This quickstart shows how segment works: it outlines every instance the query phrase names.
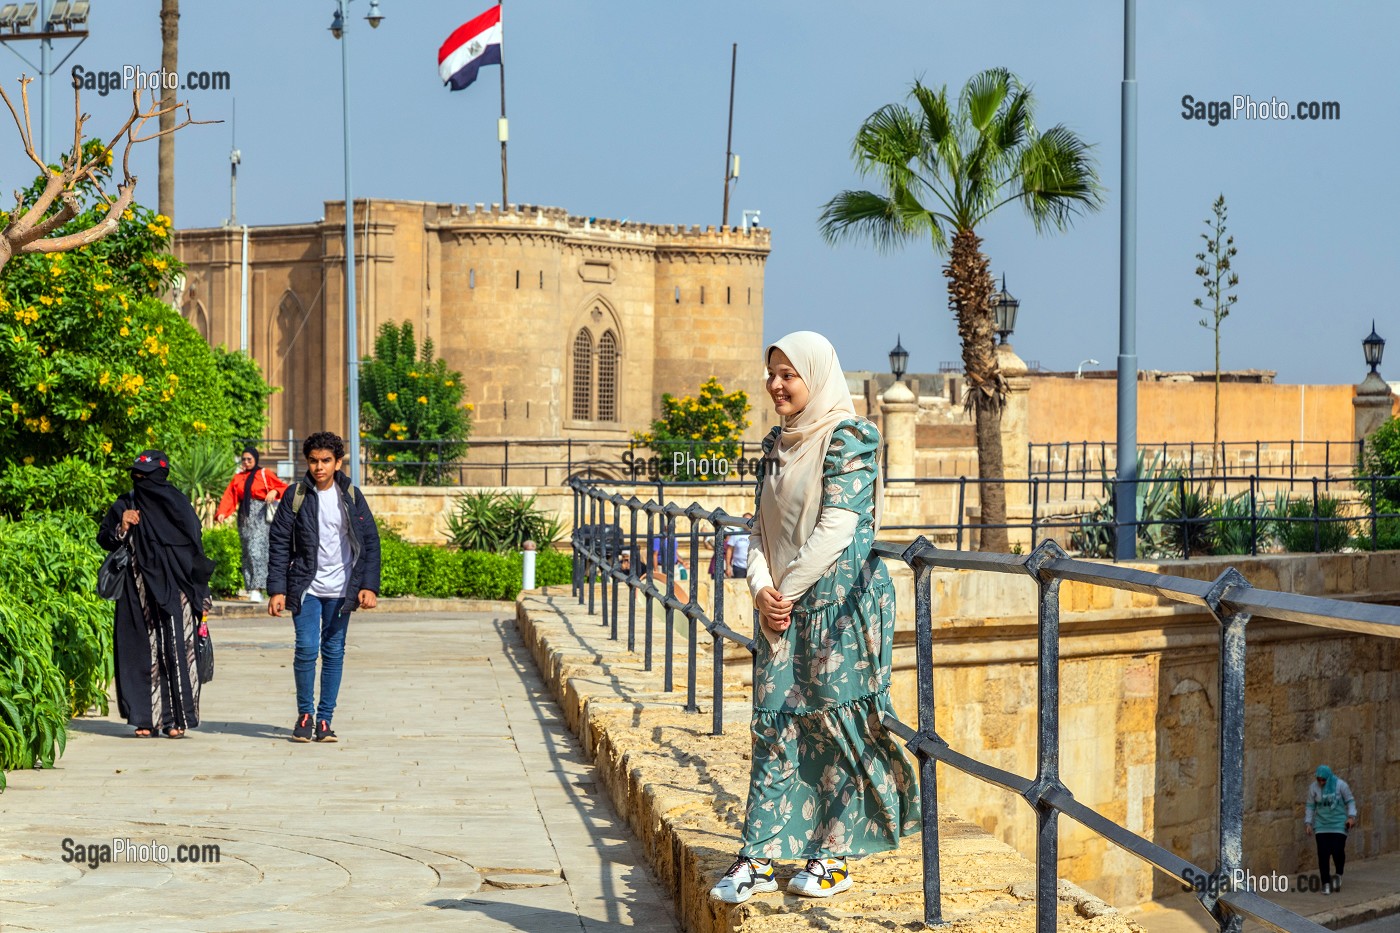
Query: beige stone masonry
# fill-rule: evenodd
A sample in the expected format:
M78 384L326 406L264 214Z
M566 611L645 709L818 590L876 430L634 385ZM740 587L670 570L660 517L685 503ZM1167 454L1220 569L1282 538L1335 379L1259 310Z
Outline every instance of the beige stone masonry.
M662 692L660 657L653 672L643 672L640 658L607 639L600 615L588 616L564 587L521 594L516 619L526 643L570 726L595 764L599 784L640 839L661 882L674 898L677 914L688 933L770 933L836 929L858 933L917 927L922 917L921 857L918 837L907 839L899 850L854 862L855 889L828 901L814 901L782 893L760 895L735 908L710 902L706 893L734 857L749 777L748 690L732 676L725 685L726 734L710 736L709 666L697 670L699 713L684 712L685 655L676 657L677 694ZM1033 867L1006 845L944 810L940 828L945 929L966 933L1030 931L1034 928ZM1059 930L1125 933L1142 929L1069 882L1060 882ZM796 868L784 863L779 870L784 878Z

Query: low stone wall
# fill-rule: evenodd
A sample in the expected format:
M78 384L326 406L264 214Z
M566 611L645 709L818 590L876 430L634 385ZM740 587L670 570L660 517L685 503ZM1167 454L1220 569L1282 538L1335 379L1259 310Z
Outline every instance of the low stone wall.
M586 615L564 587L522 594L517 604L517 622L543 676L587 754L594 759L600 786L643 843L655 873L673 896L679 917L687 933L798 933L839 928L847 933L865 933L917 927L922 917L921 856L917 837L907 840L899 850L860 860L855 866L856 888L827 902L783 894L759 895L736 908L709 901L707 891L734 857L749 777L749 691L731 671L726 678L725 707L727 733L710 736L711 712L703 688L698 713L684 712L684 694L662 692L659 658L654 672L644 672L639 658L605 637L600 617ZM944 810L940 826L944 918L957 933L1034 930L1033 867L1009 847ZM1059 930L1124 933L1141 929L1071 883L1060 882ZM684 685L684 655L676 659L677 684ZM708 685L710 676L702 662L697 682Z
M1066 582L1061 587L1061 776L1078 800L1196 864L1213 865L1217 831L1218 759L1218 626L1206 613L1151 596ZM1362 817L1347 847L1354 859L1400 850L1400 642L1257 618L1248 625L1244 866L1257 874L1315 871L1315 849L1302 830L1304 793L1317 764L1328 763L1352 784ZM938 732L959 752L1026 776L1035 774L1037 683L1035 589L1029 577L940 570L932 572L936 717ZM1211 580L1232 565L1259 588L1384 603L1400 603L1400 552L1217 558L1133 565L1148 570ZM1179 886L1090 832L1066 821L1060 848L1062 874L1113 904L1126 906L1180 890ZM1035 821L1024 801L952 769L940 771L940 801L1029 857L1034 851ZM902 563L890 560L898 613L892 697L902 719L915 721L917 689L913 574ZM742 589L727 591L727 617L747 622L751 604ZM732 651L727 661L738 677L748 676L748 658Z

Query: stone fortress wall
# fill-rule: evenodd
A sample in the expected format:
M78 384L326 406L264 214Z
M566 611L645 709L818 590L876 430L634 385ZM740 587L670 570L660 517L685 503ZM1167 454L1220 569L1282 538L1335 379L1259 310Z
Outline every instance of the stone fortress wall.
M770 246L769 230L645 224L574 216L556 207L463 205L368 199L355 201L358 338L362 356L371 352L376 332L385 321L412 321L419 336L431 336L448 365L463 372L475 411L474 439L623 440L658 415L661 393L694 394L710 375L754 398L760 397L764 270ZM248 228L248 350L280 392L270 399L270 437L299 436L325 428L345 431L344 262L344 203L326 202L324 218L314 223ZM188 266L180 310L212 344L242 346L243 229L209 228L176 232L175 253ZM750 434L757 440L773 422L770 410L756 405ZM586 372L574 348L582 333L589 343Z

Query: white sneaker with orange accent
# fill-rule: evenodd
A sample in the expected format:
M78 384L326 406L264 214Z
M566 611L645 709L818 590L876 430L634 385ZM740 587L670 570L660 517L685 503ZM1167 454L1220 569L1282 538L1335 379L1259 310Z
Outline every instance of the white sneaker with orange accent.
M808 859L804 869L796 874L788 883L788 891L804 896L824 898L849 890L853 884L845 858Z

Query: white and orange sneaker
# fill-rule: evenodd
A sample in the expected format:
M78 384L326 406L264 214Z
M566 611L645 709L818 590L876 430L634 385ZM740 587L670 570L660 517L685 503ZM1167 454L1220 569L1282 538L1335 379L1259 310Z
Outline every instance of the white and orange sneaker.
M755 893L770 893L779 890L771 860L756 860L740 856L708 894L711 899L732 904L742 903Z
M853 884L845 858L808 859L804 869L796 874L788 883L788 891L804 896L825 898L848 890Z

